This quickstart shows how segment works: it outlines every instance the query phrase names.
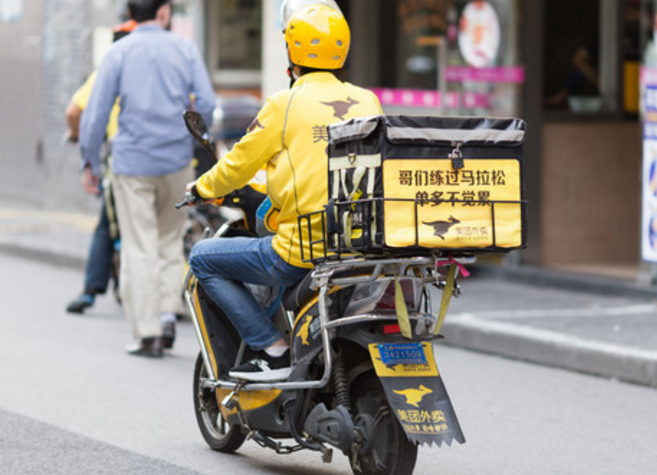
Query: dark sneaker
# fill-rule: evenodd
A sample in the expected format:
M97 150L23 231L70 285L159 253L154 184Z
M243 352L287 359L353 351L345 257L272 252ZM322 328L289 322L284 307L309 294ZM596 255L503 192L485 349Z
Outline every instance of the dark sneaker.
M163 338L162 336L163 344L163 349L172 349L174 344L176 334L175 327L175 322L167 322L162 325L163 327Z
M95 298L94 295L83 293L78 298L73 301L67 306L66 311L70 313L82 314L86 308L88 308L94 305Z
M229 372L230 377L242 380L253 381L277 381L286 380L291 372L290 359L289 348L281 357L273 357L269 355L264 351L261 351L257 357L242 365L232 368Z
M154 358L161 358L163 355L163 337L151 337L149 338L143 338L128 347L127 352L132 355L149 357Z

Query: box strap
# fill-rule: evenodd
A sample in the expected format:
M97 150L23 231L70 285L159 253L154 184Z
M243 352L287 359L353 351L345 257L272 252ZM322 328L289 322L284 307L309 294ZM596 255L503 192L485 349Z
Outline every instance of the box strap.
M348 201L356 201L359 197L360 185L366 173L368 177L367 190L366 188L367 198L372 198L374 194L376 171L381 165L381 155L363 155L349 154L348 156L332 158L329 162L329 169L333 174L333 184L331 192L331 200L338 201L341 189ZM351 211L347 208L340 217L344 231L344 237L345 246L353 252L356 252L351 241L353 222L353 217ZM354 170L351 181L351 190L347 184L347 170ZM372 242L375 243L376 229L376 220L372 221ZM376 204L373 202L373 215L376 216Z
M407 339L412 339L412 332L406 303L404 298L403 291L397 276L395 276L395 306L397 318L402 336Z
M456 275L457 266L455 264L451 264L449 269L446 283L442 296L441 303L439 311L438 318L434 331L434 335L438 335L443 324L449 305L453 292Z
M377 204L376 200L371 202L372 208L371 237L372 245L376 245L377 221L376 222L377 210ZM374 194L375 181L376 175L376 168L369 168L368 173L367 194L367 198L369 199L373 198Z
M346 181L347 173L347 169L342 169L340 172L342 186L349 201L354 201L354 198L358 192L360 183L365 175L366 169L365 167L356 167L352 179L352 189L349 193ZM343 214L343 220L345 228L345 237L344 235L345 245L353 252L355 252L351 240L353 214L347 209Z

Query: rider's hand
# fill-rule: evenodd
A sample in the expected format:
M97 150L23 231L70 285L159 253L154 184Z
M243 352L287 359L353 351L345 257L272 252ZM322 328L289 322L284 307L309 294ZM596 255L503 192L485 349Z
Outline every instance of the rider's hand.
M90 167L86 167L83 171L82 177L82 181L85 192L92 195L100 195L99 181L99 177L93 175Z
M195 206L202 201L196 191L195 186L196 182L191 182L186 185L185 194L187 206Z
M215 200L202 197L198 192L196 186L196 182L191 182L186 185L186 193L190 193L196 200L188 205L193 206L197 204L207 204L211 203Z

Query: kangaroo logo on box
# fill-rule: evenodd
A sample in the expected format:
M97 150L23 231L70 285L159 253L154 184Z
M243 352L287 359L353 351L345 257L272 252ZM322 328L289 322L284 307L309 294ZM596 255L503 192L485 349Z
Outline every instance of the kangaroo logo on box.
M444 236L450 229L454 225L461 222L452 216L451 215L448 221L443 221L441 220L430 222L423 221L423 224L430 226L433 226L434 230L434 235L437 236L443 240L445 240Z

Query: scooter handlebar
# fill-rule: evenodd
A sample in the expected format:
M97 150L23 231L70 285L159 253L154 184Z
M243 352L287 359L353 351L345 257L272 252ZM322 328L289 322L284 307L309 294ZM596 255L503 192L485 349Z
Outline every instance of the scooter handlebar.
M175 208L178 209L195 204L197 200L196 198L191 192L187 191L184 196L184 200L182 202L175 204Z

